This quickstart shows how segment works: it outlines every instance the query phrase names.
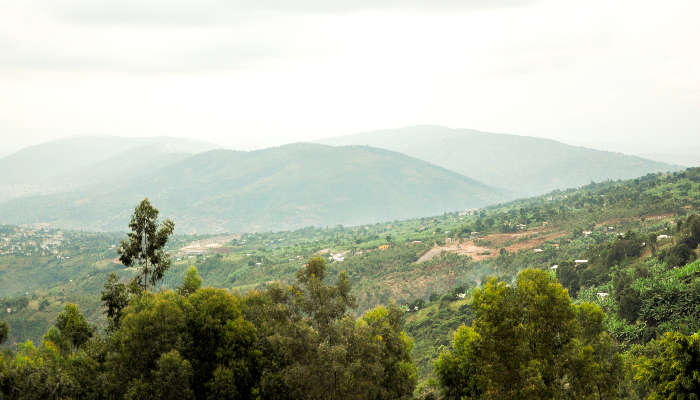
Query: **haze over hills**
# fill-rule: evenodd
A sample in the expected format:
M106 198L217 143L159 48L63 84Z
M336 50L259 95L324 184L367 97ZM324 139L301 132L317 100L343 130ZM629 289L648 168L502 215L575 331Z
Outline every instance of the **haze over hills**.
M128 179L109 180L67 192L16 199L0 204L0 223L50 223L58 226L91 230L124 230L130 213L137 202L146 197L158 204L163 216L173 217L178 223L178 232L233 232L290 229L314 225L358 224L429 215L496 203L506 198L505 193L459 174L414 158L391 151L361 146L334 147L317 144L294 144L251 152L215 150L191 156L153 171L136 174Z
M0 159L0 223L48 223L63 227L88 230L124 230L130 209L142 198L148 197L159 204L165 215L176 217L180 232L254 231L291 229L312 225L358 224L438 214L465 208L479 207L522 196L583 185L592 181L638 177L650 172L673 170L674 166L631 156L571 146L551 140L430 126L371 132L324 140L337 147L320 144L296 144L249 152L214 150L215 145L191 140L163 137L150 138L82 137L51 142L27 148Z
M696 147L694 148L687 148L681 151L673 152L664 151L666 152L646 153L642 154L640 156L653 160L670 163L675 163L691 167L700 166L700 147Z
M576 187L596 181L634 178L648 173L678 170L678 166L650 160L639 157L567 145L553 140L523 136L491 133L465 129L455 129L426 125L403 128L375 131L321 140L319 143L338 146L347 145L365 145L392 150L433 163L490 185L506 189L518 196L527 196L545 193L557 189Z
M44 194L65 191L107 180L117 180L159 168L197 153L215 148L213 144L193 140L167 137L131 138L108 136L84 136L48 142L25 148L0 159L0 201L32 194Z

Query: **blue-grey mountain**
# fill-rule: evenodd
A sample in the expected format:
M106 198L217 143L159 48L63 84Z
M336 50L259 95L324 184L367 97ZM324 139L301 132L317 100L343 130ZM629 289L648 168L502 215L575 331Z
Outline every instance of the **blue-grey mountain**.
M649 173L679 170L678 166L619 153L608 152L573 146L552 140L532 137L490 133L464 129L453 129L437 126L416 126L407 128L376 131L322 140L320 143L332 145L364 145L396 151L443 167L495 187L504 188L516 195L523 197L545 193L553 190L577 187L591 182L635 178Z

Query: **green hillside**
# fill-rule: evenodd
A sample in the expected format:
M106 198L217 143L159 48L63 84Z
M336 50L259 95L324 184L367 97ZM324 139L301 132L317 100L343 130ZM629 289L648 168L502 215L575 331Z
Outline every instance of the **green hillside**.
M315 254L344 254L344 261L332 263L329 272L333 276L344 270L348 272L360 311L392 301L408 304L421 299L440 298L454 290L464 291L477 285L489 274L511 277L524 267L548 268L553 264L570 262L600 251L596 246L614 239L627 230L654 232L667 229L676 218L700 211L700 168L669 175L651 175L635 180L589 185L581 189L560 192L483 209L475 215L447 214L440 216L349 227L305 228L293 231L246 233L235 239L224 239L223 247L190 255L178 251L185 243L207 237L177 235L171 246L176 262L164 280L165 287L173 287L180 283L185 270L191 264L197 265L205 285L246 290L277 280L290 281L304 261ZM127 277L131 272L112 262L115 257L119 234L90 234L67 231L62 233L66 238L59 247L43 249L38 245L54 237L57 231L7 227L3 232L12 237L0 250L0 293L13 298L27 292L32 296L48 296L59 304L65 301L89 301L98 316L97 295L108 273L114 270ZM457 241L464 250L475 244L479 250L471 253L458 249ZM437 249L432 258L417 262L432 249ZM11 254L7 250L19 245L23 248ZM52 250L71 259L58 259ZM121 225L125 227L129 218L124 218Z
M611 179L628 179L654 172L678 170L679 167L634 156L602 151L567 145L553 140L532 137L491 133L465 129L453 129L437 126L416 126L405 128L370 132L322 140L320 143L332 145L365 145L392 150L435 164L493 186L504 188L518 196L530 196L545 193L552 190L570 188Z
M123 230L131 205L148 196L159 206L163 213L177 220L179 232L231 232L291 229L312 225L352 225L435 214L496 203L504 198L503 193L458 174L413 158L389 151L364 147L333 147L314 144L296 144L250 152L218 150L196 155L149 173L127 179L123 177L62 194L28 197L0 204L0 222L12 224L29 223L46 223L69 228L95 230Z
M669 174L652 174L633 180L601 183L490 207L471 213L450 213L438 216L350 227L306 228L294 231L251 233L219 239L199 236L176 236L170 247L175 262L162 283L160 290L179 286L189 265L196 265L205 286L224 287L236 293L250 293L251 289L265 290L273 282L292 283L308 258L318 254L328 260L328 281L335 281L345 270L352 293L357 300L356 316L379 304L397 303L404 309L404 328L415 344L412 354L421 384L416 394L428 396L439 394L432 380L433 361L451 344L452 334L460 325L473 322L472 296L491 275L511 285L521 269L530 268L548 271L552 280L562 283L575 304L594 303L606 313L601 325L624 361L617 398L643 398L643 388L632 379L634 362L657 351L653 340L672 330L686 336L700 329L698 312L699 264L700 217L700 168ZM5 227L0 238L0 292L11 293L0 300L13 311L2 315L0 319L10 325L10 344L28 338L39 339L67 303L77 303L90 321L105 326L98 295L109 273L115 272L126 281L135 272L112 262L119 234L86 234L64 231L61 245L45 248L31 243L45 243L58 235L57 231L29 228ZM184 244L194 242L202 251L194 254L185 252ZM207 240L220 243L208 249ZM64 256L59 263L53 250Z

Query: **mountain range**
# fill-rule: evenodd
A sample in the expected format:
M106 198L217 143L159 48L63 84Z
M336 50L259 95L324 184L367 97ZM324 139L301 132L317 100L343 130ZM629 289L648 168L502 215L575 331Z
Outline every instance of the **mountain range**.
M308 143L291 145L250 152L215 150L201 153L147 172L116 180L108 180L64 192L45 195L26 196L0 204L0 223L41 223L90 230L125 230L131 210L143 197L149 197L160 209L163 215L175 217L181 232L219 232L293 229L313 225L352 225L418 216L439 214L457 209L480 207L501 201L508 196L503 192L446 169L391 151L361 146L335 147Z
M677 170L676 166L625 155L572 146L551 140L430 126L415 127L372 132L324 140L320 143L299 143L249 152L218 149L214 144L166 137L138 139L114 137L83 137L51 142L27 148L0 159L0 224L44 223L74 229L108 231L125 230L131 210L143 197L148 197L161 209L162 215L175 218L180 233L202 233L283 230L312 226L352 225L432 215L468 208L476 208L547 191L575 187L595 181L638 177L652 172Z
M48 142L25 148L0 159L0 201L30 195L64 192L99 182L120 180L147 172L184 159L194 154L216 148L213 144L186 139L168 137L130 138L111 136L84 136Z
M351 145L364 145L396 151L443 167L495 187L500 187L520 197L542 194L557 189L578 187L592 182L632 178L654 172L678 170L682 167L634 156L568 145L554 140L523 136L491 133L465 129L451 129L446 127L425 125L403 128L368 132L322 140L318 143L338 146Z

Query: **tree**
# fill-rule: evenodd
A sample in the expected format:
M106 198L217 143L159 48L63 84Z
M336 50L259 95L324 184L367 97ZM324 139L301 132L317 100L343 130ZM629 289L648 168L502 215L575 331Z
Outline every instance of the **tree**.
M160 356L173 350L182 350L183 344L183 335L186 331L186 324L184 308L185 304L181 299L171 291L155 294L147 292L141 296L136 296L124 310L118 330L111 335L110 345L110 356L106 361L106 367L109 372L109 379L111 398L122 398L127 391L135 394L143 392L137 386L148 383L148 379L152 377L152 373Z
M633 276L628 272L618 272L613 279L614 287L614 293L619 309L619 314L629 322L632 323L637 319L641 305L641 301L639 296L639 292L632 287L632 284L634 280Z
M57 316L55 329L50 329L46 334L45 338L52 341L64 352L69 352L79 348L89 340L94 334L95 328L91 326L75 304L67 304L62 312Z
M187 296L191 294L196 292L201 286L202 280L198 273L196 266L190 266L186 272L183 283L178 289L178 293L184 296Z
M647 242L651 248L652 256L656 257L657 253L658 237L656 233L649 233L647 237Z
M168 218L159 225L158 220L159 211L151 205L150 201L146 198L136 207L129 223L130 232L127 239L122 241L118 251L120 255L120 261L127 267L138 265L140 269L139 273L135 279L142 290L147 290L149 286L153 287L161 280L164 274L170 268L171 260L164 248L174 229L174 222Z
M679 221L678 225L678 229L680 233L680 243L687 245L691 249L696 249L700 243L700 215L693 214L688 217L685 221Z
M124 283L120 282L116 274L113 271L109 276L102 292L101 300L105 309L109 324L108 330L112 331L118 328L122 315L123 309L129 304L129 294L126 286Z
M688 245L684 243L680 243L675 245L669 250L664 253L663 257L664 261L671 266L676 267L683 266L695 260L696 256L692 249Z
M71 399L78 398L79 390L77 382L65 371L65 359L56 345L52 342L45 342L38 348L30 341L18 345L15 359L8 363L6 377L0 376L0 398L5 399L37 400L52 399ZM1 381L5 378L6 382Z
M455 333L452 348L442 353L435 365L435 369L447 399L486 399L575 398L586 398L594 394L599 398L613 398L619 378L620 358L615 354L612 341L604 330L602 312L598 307L586 304L579 306L573 305L565 289L544 271L526 270L519 274L514 286L492 279L481 289L475 290L472 307L476 316L471 327L463 326Z
M344 273L340 273L335 284L326 283L326 265L324 260L316 257L311 259L297 274L297 282L291 286L274 284L265 289L247 294L244 303L244 316L257 327L263 357L260 399L410 399L415 386L416 372L410 357L412 342L401 329L403 313L396 307L378 307L357 320L348 313L355 301L350 294L350 286Z
M360 348L365 348L363 352L357 351L351 348L351 353L362 354L357 361L361 371L352 370L350 384L360 387L362 382L367 383L367 388L365 398L379 399L410 399L416 384L417 378L416 368L411 359L411 351L413 347L413 341L402 331L403 313L397 306L384 307L380 306L367 312L358 320L355 328L359 337L356 342Z
M635 365L637 372L634 379L645 385L650 392L649 400L666 399L698 399L700 395L700 342L700 332L688 336L677 332L667 332L661 339L653 341L646 346L656 354L649 356L642 356Z
M195 398L194 394L191 388L191 384L193 372L190 363L182 357L177 350L173 350L167 353L163 353L158 360L153 375L153 381L149 384L140 384L134 385L132 391L127 394L127 398L146 398L156 400L165 400L174 399L191 400Z
M7 340L9 330L7 324L4 322L0 321L0 344L1 344L6 340Z
M299 295L295 300L297 304L309 318L312 324L324 337L330 334L330 325L335 321L345 316L349 308L356 307L356 300L350 293L350 286L347 276L344 272L340 274L336 285L327 285L323 282L326 276L326 264L324 258L314 257L308 261L306 265L297 272L297 283L294 287Z
M171 290L157 293L146 292L141 296L136 296L124 310L120 326L111 336L110 350L106 365L109 375L111 398L169 398L168 384L177 380L183 395L193 394L194 398L203 400L209 398L254 398L254 391L260 384L260 357L255 326L243 318L239 297L222 289L202 288L184 297Z

